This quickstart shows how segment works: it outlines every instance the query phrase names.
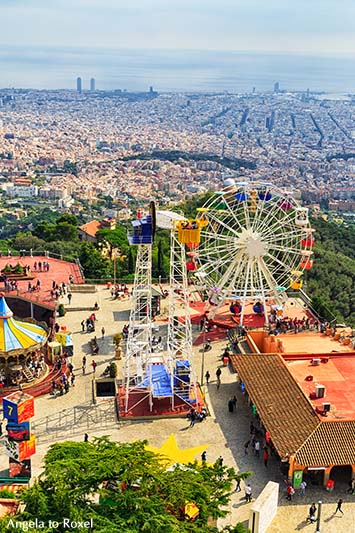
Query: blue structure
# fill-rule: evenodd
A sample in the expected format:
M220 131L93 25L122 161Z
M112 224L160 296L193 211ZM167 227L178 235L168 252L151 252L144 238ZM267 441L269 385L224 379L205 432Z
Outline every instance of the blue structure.
M137 219L132 222L133 229L133 233L128 236L128 240L130 245L152 244L154 235L153 226L152 216L150 215L145 216L145 217Z

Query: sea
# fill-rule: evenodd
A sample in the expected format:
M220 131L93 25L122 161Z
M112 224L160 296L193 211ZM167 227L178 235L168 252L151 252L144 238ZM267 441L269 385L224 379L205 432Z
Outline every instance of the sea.
M330 57L311 55L270 53L253 53L226 51L170 50L149 49L149 50L130 49L27 47L16 45L0 45L0 88L69 89L76 89L76 78L80 76L83 81L83 89L89 89L90 78L95 78L97 90L125 89L129 91L147 91L151 87L160 92L199 92L206 93L221 92L242 93L259 92L272 91L275 81L279 83L280 91L305 91L330 93L336 97L355 93L355 57L347 56Z

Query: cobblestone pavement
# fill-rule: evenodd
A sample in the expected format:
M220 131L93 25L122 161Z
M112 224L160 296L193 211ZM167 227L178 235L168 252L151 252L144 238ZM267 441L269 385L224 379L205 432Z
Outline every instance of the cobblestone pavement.
M355 531L355 497L345 494L345 487L328 494L323 488L307 487L306 496L295 495L291 503L285 499L285 486L276 458L271 457L267 469L261 460L250 454L244 455L244 443L248 440L250 423L253 419L249 408L236 383L236 375L227 367L222 366L221 387L217 390L215 378L216 368L222 364L220 357L224 342L215 343L212 350L205 354L204 372L208 369L212 377L209 385L204 387L210 415L205 421L190 428L186 419L162 419L151 421L129 421L118 423L112 415L113 405L111 400L99 400L97 408L89 408L92 401L92 369L90 365L93 358L88 352L88 342L94 335L81 332L80 322L89 315L89 311L69 312L57 321L73 332L74 346L73 362L76 376L75 387L66 395L55 398L48 396L35 400L34 428L37 433L37 452L33 459L33 474L38 475L41 470L42 459L51 443L66 440L82 440L85 432L91 436L110 435L115 441L132 441L138 439L148 439L151 445L159 447L170 434L174 432L179 448L187 448L206 443L207 460L212 462L222 454L225 463L241 471L254 471L250 481L255 499L269 480L280 483L280 492L278 513L266 533L285 533L302 530L316 532L316 526L305 522L311 502L323 500L321 533L351 533ZM93 306L97 300L100 309L97 314L96 334L101 351L94 358L97 363L96 376L100 375L114 356L112 335L120 331L129 318L129 301L112 300L110 291L100 286L96 294L73 294L71 307ZM219 522L220 526L248 520L250 504L246 504L243 491L232 495L227 518ZM195 365L199 379L201 371L201 347L195 347ZM333 515L338 497L344 498L344 515ZM235 395L238 399L236 412L229 413L227 405L230 398ZM87 358L87 373L82 375L81 364L84 353ZM2 455L1 468L6 469L7 458ZM101 328L104 324L106 337L101 340ZM122 372L123 360L119 364Z

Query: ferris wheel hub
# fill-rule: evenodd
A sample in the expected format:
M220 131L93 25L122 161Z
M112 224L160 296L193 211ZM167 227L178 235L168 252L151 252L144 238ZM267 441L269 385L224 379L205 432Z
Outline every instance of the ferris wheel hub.
M266 245L265 244L260 237L252 236L248 242L246 246L246 251L249 256L250 259L259 258L265 255L267 251Z

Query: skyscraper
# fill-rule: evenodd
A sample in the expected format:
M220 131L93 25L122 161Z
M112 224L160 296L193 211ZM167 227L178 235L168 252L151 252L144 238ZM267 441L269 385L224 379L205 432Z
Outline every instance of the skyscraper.
M90 80L90 91L95 91L95 80L96 79L92 78Z
M78 77L77 80L77 92L80 93L82 92L82 81L81 77Z

